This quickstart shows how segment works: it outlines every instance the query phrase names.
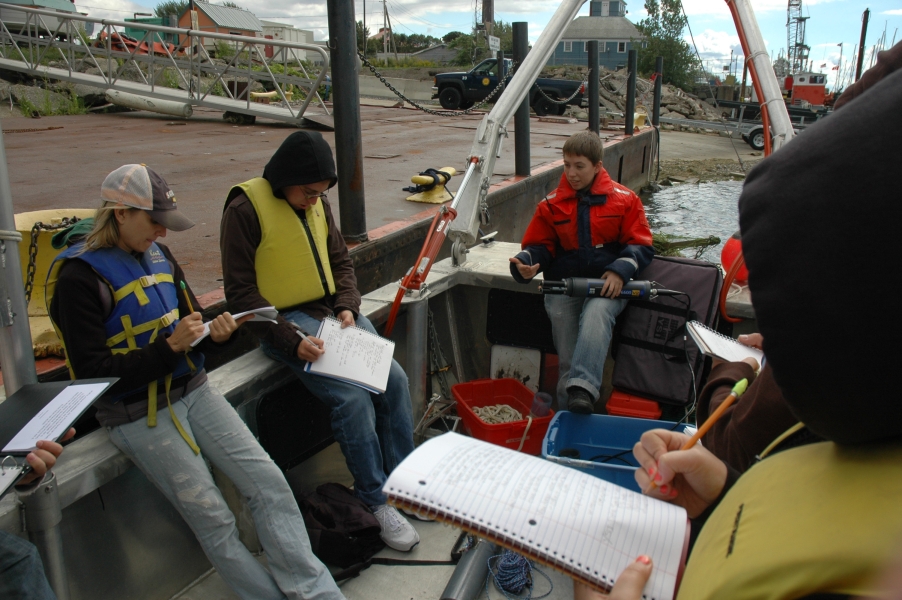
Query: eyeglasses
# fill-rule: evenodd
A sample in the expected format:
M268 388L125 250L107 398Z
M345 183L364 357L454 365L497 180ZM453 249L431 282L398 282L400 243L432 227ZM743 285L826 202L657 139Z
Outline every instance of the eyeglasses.
M318 193L312 194L307 194L305 191L305 197L304 195L305 200L313 200L320 199L328 201L327 192Z

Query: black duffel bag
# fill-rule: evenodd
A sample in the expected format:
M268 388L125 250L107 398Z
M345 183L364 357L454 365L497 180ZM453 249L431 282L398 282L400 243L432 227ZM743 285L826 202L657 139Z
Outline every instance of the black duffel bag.
M612 348L615 364L611 382L615 389L659 402L683 406L690 403L700 389L703 375L704 357L686 331L686 321L697 320L714 329L717 319L717 302L723 282L721 268L713 263L680 257L657 257L638 275L638 279L650 280L659 283L658 287L685 292L685 296L662 296L652 300L631 300L618 318Z

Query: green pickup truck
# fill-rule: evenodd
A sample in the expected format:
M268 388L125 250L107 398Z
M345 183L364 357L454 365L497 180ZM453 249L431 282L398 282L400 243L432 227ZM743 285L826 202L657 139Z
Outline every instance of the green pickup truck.
M482 101L495 89L511 67L513 61L504 58L503 73L499 74L498 60L493 58L484 60L468 72L441 73L435 76L432 99L439 99L441 106L448 110L465 110ZM568 105L581 106L586 90L583 82L560 79L538 78L528 92L529 104L538 116L563 115ZM497 100L503 91L492 97L492 101ZM566 104L557 104L565 99L569 99Z

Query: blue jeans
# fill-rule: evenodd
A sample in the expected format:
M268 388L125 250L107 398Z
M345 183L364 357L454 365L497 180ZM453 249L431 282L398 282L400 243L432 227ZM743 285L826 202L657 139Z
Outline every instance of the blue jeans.
M28 541L0 530L0 598L7 600L57 600L46 578L40 556L36 547Z
M215 388L206 383L173 405L178 420L201 449L202 455L195 455L176 429L166 408L160 407L157 427L149 428L144 419L108 429L112 442L126 454L171 502L192 529L210 561L223 579L239 597L250 600L271 599L339 600L344 598L325 566L312 553L304 522L294 497L281 471L262 448L229 403ZM240 541L234 518L213 479L204 457L208 459L234 483L248 502L269 566L268 572Z
M306 362L263 343L262 348L267 355L288 365L309 391L330 408L333 435L341 448L348 468L354 479L354 486L357 496L369 506L385 505L386 497L382 491L387 475L414 449L412 407L407 376L400 365L393 359L385 394L374 394L355 385L305 372ZM315 334L319 329L320 321L300 311L288 311L281 314L285 319L297 325L306 332ZM375 329L366 317L359 315L355 325L374 333Z
M575 298L563 295L546 295L544 299L546 311L551 321L553 338L559 359L559 379L557 387L558 408L566 411L568 404L567 387L579 387L585 389L594 400L598 399L601 387L604 364L611 341L616 318L624 309L628 301L624 299L594 298Z

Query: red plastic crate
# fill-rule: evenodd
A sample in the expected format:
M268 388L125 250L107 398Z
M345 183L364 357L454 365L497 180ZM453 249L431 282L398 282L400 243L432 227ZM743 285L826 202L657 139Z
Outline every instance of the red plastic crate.
M478 439L515 450L519 447L528 423L526 418L508 423L492 424L484 423L472 409L501 404L506 404L528 416L531 409L534 393L516 379L505 378L503 379L481 379L452 386L452 393L457 402L457 411L470 435ZM543 440L554 413L553 409L544 417L533 418L521 452L537 455L541 452Z
M614 390L607 402L606 409L609 415L649 419L660 419L662 412L659 404L655 401L646 399L616 390Z

